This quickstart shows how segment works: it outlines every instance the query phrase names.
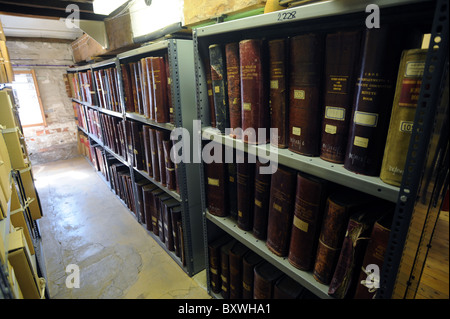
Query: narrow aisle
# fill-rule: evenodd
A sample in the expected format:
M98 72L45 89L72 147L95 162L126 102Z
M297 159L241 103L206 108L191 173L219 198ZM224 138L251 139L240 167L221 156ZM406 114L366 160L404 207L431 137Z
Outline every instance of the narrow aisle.
M153 240L97 174L87 160L81 157L33 166L36 187L40 197L44 216L39 222L46 265L50 298L60 299L73 298L89 299L94 298L158 298L173 299L184 298L189 299L210 298L205 289L198 282L202 283L201 279L194 280L187 275L157 243ZM80 288L68 288L65 281L73 271L65 272L68 265L79 266L80 280Z

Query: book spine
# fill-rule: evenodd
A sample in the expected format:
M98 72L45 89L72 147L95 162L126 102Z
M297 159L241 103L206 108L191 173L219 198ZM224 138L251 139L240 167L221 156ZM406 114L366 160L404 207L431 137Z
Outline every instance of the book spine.
M157 141L156 133L156 129L151 128L149 129L150 141L150 146L152 159L151 163L152 163L153 174L152 174L155 181L160 182L161 180L159 168L159 159Z
M286 148L288 145L288 131L287 129L289 112L287 99L288 95L286 78L287 74L287 69L286 65L287 53L286 45L287 41L284 39L276 39L268 42L269 50L269 62L270 69L269 73L270 81L270 99L271 121L271 128L279 129L277 133L270 131L270 143L275 146L281 148Z
M175 190L176 188L175 170L175 166L171 159L170 154L172 146L172 144L171 140L164 140L163 143L164 154L165 160L165 168L166 180L167 188L170 190Z
M152 232L153 231L152 227L151 216L152 216L151 212L153 208L152 206L153 204L153 199L151 196L151 190L143 190L143 194L144 210L145 219L146 229Z
M253 231L253 235L257 238L263 240L267 239L267 226L270 200L270 196L271 174L260 174L260 168L264 166L258 160L256 163L255 179L254 202L254 212Z
M165 123L169 122L169 110L167 104L167 78L165 70L164 61L163 57L155 57L152 61L152 65L153 83L154 87L153 89L155 104L155 118L156 122L161 123Z
M179 257L181 256L181 240L179 231L177 225L180 224L181 226L181 210L180 208L176 209L176 208L171 210L172 231L173 232L174 244L175 255Z
M208 246L209 266L209 270L211 290L212 292L217 294L220 293L221 289L220 270L220 245L219 247L215 246L210 243Z
M165 164L165 156L164 151L163 142L165 139L165 132L161 130L157 130L156 133L156 138L158 153L158 162L159 166L160 181L163 186L167 186L166 176L165 171L166 173Z
M143 158L143 153L141 147L140 125L136 122L131 122L132 139L133 139L132 143L133 147L134 165L138 170L142 170L145 168L143 164L144 163Z
M228 207L228 203L225 196L226 192L226 171L225 164L221 163L211 162L213 163L205 163L205 172L206 182L205 180L206 187L207 205L209 212L213 215L223 217L229 215Z
M252 39L250 40L244 40L239 42L239 48L241 88L241 107L242 121L243 141L250 144L264 144L268 142L268 134L267 130L269 117L268 97L265 82L265 76L263 67L264 63L263 41L258 39ZM265 130L259 134L260 128Z
M134 110L131 111L137 113L138 113L139 108L138 103L138 96L135 78L135 67L136 63L132 63L134 62L128 64L130 71L130 80L133 97L133 100Z
M136 62L134 64L133 62L134 74L134 82L136 90L137 107L136 112L137 113L142 115L143 113L142 96L140 74L140 63Z
M242 159L237 161L236 165L237 171L237 197L238 213L237 224L240 229L245 230L251 230L253 226L253 222L254 184L254 179L255 163L249 163L246 154L242 154Z
M397 32L397 28L386 26L379 29L366 29L363 46L361 63L358 72L355 95L344 166L347 170L370 176L377 176L380 172L381 163L383 154L395 90L395 80L400 60L401 52L404 43Z
M327 35L326 40L325 69L325 92L320 153L320 157L325 160L336 163L344 163L352 106L355 76L356 72L357 61L361 44L361 33L358 31L351 31L347 32L339 32Z
M225 133L225 128L229 128L229 114L228 101L226 96L227 92L226 81L226 75L225 62L223 50L222 46L217 44L209 45L209 50L212 86L214 101L215 118L216 122L216 127L221 133Z
M241 108L240 75L239 49L239 45L237 42L233 42L225 45L226 68L227 74L227 87L228 95L229 117L230 127L231 129L230 136L234 138L241 138L237 134L236 128L241 128Z
M298 173L297 178L296 197L289 252L288 260L293 266L302 270L310 270L313 265L322 218L326 191L326 181L304 175Z
M319 156L319 151L321 120L321 89L324 42L321 35L315 34L306 34L291 38L290 45L290 65L291 67L289 88L290 94L289 125L289 142L288 147L291 151L308 156Z
M138 61L140 67L141 73L140 80L142 96L142 103L143 115L147 118L151 117L150 116L149 97L148 74L148 70L146 61L148 61L144 58L143 58Z
M205 68L206 80L207 90L209 109L211 126L215 128L216 126L216 120L215 113L214 100L211 71L210 62L209 58L207 58L205 62Z
M146 165L145 170L150 177L153 177L152 159L150 141L150 126L146 125L143 125L143 131L144 149L145 159Z
M238 209L237 188L237 170L236 163L227 163L227 189L228 199L229 211L229 215L236 220L237 220L238 213Z
M330 198L328 198L326 207L317 250L316 258L314 266L313 275L316 280L324 284L329 284L338 260L349 217L349 212L346 206L342 205Z
M124 96L125 108L126 112L134 112L134 105L133 92L131 84L131 80L129 68L128 64L122 64L121 66L122 78L123 82Z
M268 220L267 237L266 245L272 252L279 256L286 256L288 253L291 229L292 225L293 209L295 189L295 181L296 175L295 171L282 167L278 167L278 170L272 175L271 180L269 212Z
M386 183L396 186L400 186L402 180L404 168L413 126L420 90L425 63L426 55L427 50L407 50L403 52L399 69L391 116L381 169L380 178Z

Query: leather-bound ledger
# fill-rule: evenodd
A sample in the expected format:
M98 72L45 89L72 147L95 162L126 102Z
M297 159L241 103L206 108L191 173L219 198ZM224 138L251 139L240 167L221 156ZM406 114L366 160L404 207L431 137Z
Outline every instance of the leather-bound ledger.
M141 144L141 136L140 131L141 133L140 126L142 126L138 123L133 121L130 121L132 136L132 145L133 149L132 150L134 158L133 162L135 167L139 170L143 170L145 167L144 168L145 158L143 151L142 153Z
M289 142L288 147L291 151L308 156L319 156L320 133L322 113L321 101L322 93L322 74L324 43L323 37L319 34L306 34L293 37L290 41L290 75L289 90L290 94L289 125Z
M145 205L143 198L143 188L144 186L149 184L149 181L145 180L141 180L141 181L135 181L137 200L138 198L138 210L139 214L137 216L141 224L145 224L145 209L144 205Z
M295 204L288 260L293 266L302 270L310 270L313 266L323 213L326 202L327 190L327 181L301 173L297 173L296 197Z
M237 220L238 213L238 209L237 188L237 164L235 163L228 163L226 164L227 168L227 186L228 204L228 208L229 214L233 219Z
M272 252L279 256L284 256L288 255L291 230L292 226L293 211L295 198L296 176L296 171L286 167L279 166L276 172L272 175L271 180L270 197L268 223L266 245Z
M174 241L172 225L172 218L171 211L176 207L180 206L180 203L176 200L172 198L163 202L164 209L162 210L163 214L164 237L166 239L164 239L166 247L169 251L173 251L175 250L174 245Z
M150 231L153 231L152 222L152 212L154 209L154 202L152 192L153 191L157 189L157 186L153 184L148 184L142 187L142 195L144 207L144 211L145 219L146 229Z
M141 58L138 63L140 64L141 76L140 75L142 97L143 107L142 105L143 115L147 118L151 117L150 116L150 96L148 78L148 71L147 62L146 58Z
M241 102L240 79L239 45L237 42L225 44L225 48L227 83L228 102L229 110L229 118L231 133L230 131L230 136L234 138L241 138L235 134L237 134L236 128L241 128Z
M230 295L230 284L229 280L230 280L229 257L229 252L230 250L234 245L237 241L233 238L231 241L221 247L221 284L222 282L221 289L221 293L223 298L225 299L229 299Z
M216 128L216 119L215 112L214 99L212 83L211 70L209 57L207 58L206 58L204 63L207 89L208 100L209 110L209 115L210 122L212 127Z
M400 186L402 180L404 168L413 126L421 85L427 51L422 49L413 49L411 50L405 50L402 54L397 80L392 110L386 143L380 174L380 178L386 183L396 186Z
M146 125L142 125L142 135L144 147L143 151L144 153L145 160L146 166L144 169L148 174L151 177L153 177L152 158L151 152L150 137L150 126Z
M282 271L272 265L268 262L264 261L256 266L254 269L254 299L272 299L273 297L274 286L276 282L280 277L284 275Z
M229 280L230 286L230 299L242 299L242 283L243 269L242 271L243 263L243 256L250 250L246 246L239 242L236 242L230 250L229 253L229 264L230 282Z
M160 181L163 186L167 186L166 175L165 173L166 171L165 157L163 141L168 139L167 134L167 132L162 130L157 130L156 133L157 146L158 150L159 167L160 177Z
M176 188L175 166L171 159L170 154L172 146L172 142L169 138L169 140L163 140L163 146L165 165L166 185L169 190L175 190Z
M179 257L182 255L181 249L181 242L182 240L178 225L182 225L182 208L181 206L177 206L173 208L172 208L170 212L171 214L172 228L172 232L174 241L174 245L175 255Z
M125 107L126 112L134 112L134 105L133 92L132 88L130 72L128 64L120 64L121 68L122 78L124 97Z
M265 79L266 75L264 71L264 65L265 59L263 47L263 40L257 39L247 39L239 42L241 81L241 100L242 126L243 134L242 138L245 143L254 144L264 144L268 142L268 134L267 130L269 123L269 110L267 88ZM259 131L260 128L265 130Z
M269 127L279 129L276 135L274 131L270 131L270 142L271 144L280 148L286 148L288 145L288 140L289 136L288 131L288 118L289 114L288 103L288 97L287 68L286 64L287 60L287 39L276 39L268 42L269 52L269 66L270 94L271 126Z
M164 225L164 218L165 202L173 199L171 196L164 192L164 193L158 196L157 199L157 203L158 211L157 209L158 219L159 237L162 243L165 243L166 235L166 229Z
M164 191L158 188L151 192L151 195L153 200L153 204L152 206L153 208L151 212L152 214L151 218L152 228L153 233L155 236L159 236L159 227L158 223L159 217L160 204L159 197L160 196L165 193L164 192Z
M313 273L313 277L318 281L324 284L328 285L334 272L339 256L347 225L350 217L356 209L369 202L368 199L364 199L362 194L351 190L343 190L331 194L327 199L322 225L320 233Z
M254 202L253 225L253 230L252 232L255 237L264 241L267 237L267 227L269 210L270 196L271 178L272 174L261 174L260 168L266 166L266 165L261 164L261 162L257 160L255 170L255 179Z
M222 163L216 163L214 160L210 163L204 163L205 170L206 200L207 207L209 211L212 215L223 217L229 214L228 208L227 195L227 184L226 179L227 175L226 164ZM215 143L214 141L209 143Z
M254 281L254 269L256 266L264 261L264 259L252 251L249 250L244 256L242 261L243 265L242 272L242 299L253 299Z
M237 224L240 229L245 230L251 230L253 226L254 186L255 163L249 163L248 157L246 153L243 154L238 154L237 157L240 157L244 160L239 160L236 164L237 172L237 205L238 209Z
M354 299L371 299L375 298L379 283L379 278L377 278L381 273L385 254L388 244L393 216L392 212L390 212L385 215L375 222L365 254L359 278L357 282L357 286ZM373 273L373 276L368 276Z
M208 250L209 270L210 282L211 288L210 286L212 292L217 294L220 293L221 289L221 247L231 240L231 238L229 235L225 235L213 241L208 244Z
M159 123L167 123L170 121L169 114L169 110L167 100L167 80L166 71L164 63L164 59L161 57L154 57L151 61L152 67L153 83L153 87L155 115L155 121Z
M139 109L138 94L136 84L135 75L135 71L136 63L134 62L130 62L132 63L128 63L128 67L130 72L130 76L131 86L133 96L133 100L134 110L131 111L137 113L138 113Z
M325 160L336 163L344 163L344 159L346 150L348 135L348 130L351 116L353 96L357 62L361 45L361 31L345 31L326 35L325 62L325 85L322 128L321 136L320 157Z
M157 138L156 133L157 129L151 128L149 130L150 144L152 164L153 174L152 174L155 181L160 182L161 180L159 166L159 157L158 153L159 153L157 142Z
M211 74L212 86L214 100L214 104L216 127L221 133L225 133L225 128L230 128L229 114L228 101L227 97L226 74L226 68L225 64L226 62L223 50L223 47L219 44L213 44L209 46L209 53Z
M389 203L390 204L372 205L367 207L351 216L346 231L337 265L330 284L328 294L339 299L352 298L355 292L357 281L362 264L365 252L374 223L378 219L384 214L392 209L393 205Z
M366 29L361 52L362 57L359 65L350 126L344 166L349 171L371 176L379 175L389 122L395 90L395 82L402 50L413 43L409 41L408 33L414 35L413 31L404 34L401 27L386 25L378 29Z
M137 62L132 62L131 65L132 75L133 85L135 90L136 102L135 107L137 106L134 111L139 114L143 114L142 109L143 111L142 100L142 95L140 82L139 63Z
M302 295L305 290L305 288L300 284L288 276L284 275L277 280L274 286L273 299L299 299Z

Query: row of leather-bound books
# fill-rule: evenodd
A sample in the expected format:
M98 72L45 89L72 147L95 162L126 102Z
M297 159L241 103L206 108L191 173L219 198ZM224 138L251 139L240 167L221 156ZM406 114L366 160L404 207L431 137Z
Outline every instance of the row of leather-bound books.
M246 158L235 163L217 163L205 164L205 178L207 207L210 214L217 216L229 216L236 221L237 227L248 232L257 239L264 240L268 249L276 256L286 257L291 265L303 271L313 272L313 276L318 282L329 285L329 294L337 298L348 298L355 297L355 291L361 268L374 263L381 269L389 235L390 221L395 205L385 201L304 173L279 165L273 174L261 174L260 169L263 165L258 161L249 164ZM367 245L375 245L375 253L370 249L366 249ZM363 298L363 287L356 297ZM363 264L364 257L372 262ZM374 227L375 223L381 226Z
M420 49L422 34L411 29L406 32L402 26L384 25L381 29L346 30L330 33L311 33L276 39L247 39L237 42L209 45L209 57L205 62L211 120L211 125L224 133L226 128L231 128L230 135L247 143L263 144L268 143L280 148L285 148L305 156L320 157L326 161L342 164L349 171L371 176L379 176L384 153L386 158L381 177L384 182L399 186L401 179L415 113L425 61L426 51ZM268 128L278 128L278 133L270 132ZM265 132L258 133L258 128L266 128Z
M103 141L105 145L116 154L120 156L138 170L147 174L157 182L171 190L179 192L176 165L172 160L170 154L172 147L172 142L170 139L170 132L134 121L126 120L105 114L101 113L99 115L100 126L104 129Z
M102 140L102 134L99 117L99 112L91 108L83 106L83 105L76 102L72 102L76 119L77 119L77 125L79 126L99 139Z
M92 84L92 74L91 70L87 70L82 72L68 73L68 79L70 86L71 92L71 96L76 99L87 103L91 105L95 102L95 93L94 88Z

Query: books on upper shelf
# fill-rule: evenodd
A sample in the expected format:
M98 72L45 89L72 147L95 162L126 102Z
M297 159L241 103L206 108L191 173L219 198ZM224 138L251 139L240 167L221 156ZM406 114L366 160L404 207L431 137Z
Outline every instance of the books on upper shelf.
M93 105L95 100L95 94L94 87L92 81L92 73L91 69L86 71L81 71L73 73L68 73L68 77L70 82L74 98L83 102Z
M107 67L105 68L93 70L93 74L94 78L97 95L98 102L98 106L105 109L121 113L122 111L122 104L120 96L119 84L118 73L116 67Z

